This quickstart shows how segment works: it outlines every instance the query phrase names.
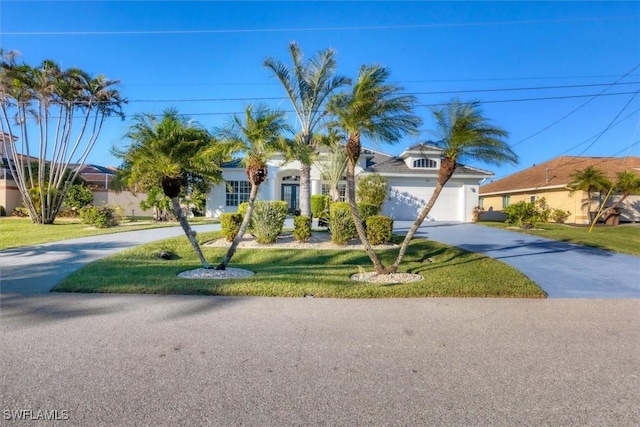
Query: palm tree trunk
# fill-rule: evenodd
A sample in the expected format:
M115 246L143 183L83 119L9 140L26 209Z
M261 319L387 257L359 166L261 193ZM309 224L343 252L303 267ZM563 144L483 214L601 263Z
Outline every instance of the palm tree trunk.
M225 256L220 264L216 268L216 270L225 270L228 264L235 253L239 244L247 229L250 223L251 218L255 200L256 199L259 187L259 184L252 184L248 207L239 230Z
M302 163L300 170L300 185L299 204L300 214L304 216L311 216L310 207L311 181L311 166L306 164Z
M205 269L212 269L211 265L206 261L199 245L195 236L197 234L192 229L183 214L182 208L180 205L179 199L177 196L171 198L173 210L175 215L178 220L202 264Z
M406 254L409 244L415 234L433 207L447 181L451 178L455 169L455 161L445 158L444 157L439 171L438 182L431 197L414 222L408 231L402 244L395 262L387 269L391 273L395 273Z

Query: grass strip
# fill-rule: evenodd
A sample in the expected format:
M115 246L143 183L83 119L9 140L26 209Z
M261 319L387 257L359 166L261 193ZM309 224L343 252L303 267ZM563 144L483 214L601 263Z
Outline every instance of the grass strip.
M352 281L349 277L363 268L370 271L370 261L364 252L357 250L239 249L233 260L232 267L248 269L257 273L249 278L216 280L210 279L185 279L176 277L180 272L201 267L185 236L144 245L93 263L72 274L56 288L56 292L81 292L255 296L301 297L307 295L330 298L451 297L486 297L543 298L547 295L522 273L507 265L477 253L473 253L424 239L413 239L401 271L420 274L426 278L422 281L404 284L375 284ZM227 249L223 248L204 247L204 254L211 263L221 259ZM397 249L380 251L381 258L387 263L393 262ZM202 242L217 239L221 234L214 232L197 235ZM174 260L163 260L158 257L159 251L169 251L176 255Z

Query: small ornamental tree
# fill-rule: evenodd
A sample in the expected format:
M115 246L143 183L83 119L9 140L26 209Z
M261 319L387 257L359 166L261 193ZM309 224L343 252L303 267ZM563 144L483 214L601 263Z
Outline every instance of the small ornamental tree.
M377 206L379 212L387 196L388 188L388 180L384 177L378 174L370 174L362 177L357 180L356 198L359 203L364 203Z

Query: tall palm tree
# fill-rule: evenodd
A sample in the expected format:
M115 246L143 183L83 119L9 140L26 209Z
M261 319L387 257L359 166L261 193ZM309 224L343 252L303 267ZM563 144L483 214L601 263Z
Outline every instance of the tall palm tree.
M292 104L297 117L300 128L295 143L291 146L296 157L301 163L300 176L300 210L302 215L310 216L310 176L311 166L315 158L314 154L317 140L314 136L314 132L324 117L324 106L331 94L340 87L350 83L349 79L335 74L337 66L334 49L327 49L319 52L307 62L303 61L302 51L296 42L291 42L289 46L292 64L291 68L279 60L272 58L267 58L264 62L265 67L271 70L280 81L284 88Z
M207 262L195 237L196 233L191 228L183 213L179 197L181 192L191 186L202 182L213 183L222 181L222 171L221 166L223 155L221 150L212 150L212 146L215 142L207 131L183 117L174 109L167 109L159 121L153 114L136 115L126 137L131 140L131 144L126 151L113 150L114 154L123 159L124 163L121 169L122 179L131 189L135 186L144 191L154 186L160 185L165 195L171 199L173 211L201 262L204 268L211 268L211 265Z
M20 141L13 144L8 144L13 161L8 164L33 223L52 224L73 181L78 177L80 167L72 174L66 173L72 163L84 164L96 142L106 118L112 116L123 118L122 105L127 102L114 87L118 82L101 76L94 77L77 68L61 69L54 61L46 60L37 66L16 63L16 52L6 53L0 49L0 130L12 140Z
M328 106L328 111L334 116L336 125L343 129L348 136L346 147L347 166L346 170L347 186L347 198L358 235L378 274L386 273L386 269L369 243L357 208L355 194L355 170L361 151L361 137L369 138L375 142L393 143L399 141L404 135L416 133L423 120L412 113L416 100L414 96L403 94L401 87L387 83L390 72L388 68L372 65L364 65L360 68L358 78L351 91L334 95Z
M576 191L583 191L587 193L587 202L588 220L591 224L591 209L592 193L597 191L599 193L611 187L611 183L604 173L603 171L593 166L589 166L582 170L578 170L570 175L571 180L567 186L572 194Z
M225 145L229 152L245 154L241 161L245 168L251 187L248 207L239 230L221 263L215 269L224 271L236 250L249 225L260 185L266 180L268 172L267 161L277 151L283 147L283 133L291 130L285 119L285 113L271 110L264 106L253 107L249 105L245 111L244 121L241 117L235 115L227 126L216 132L221 143Z
M484 117L477 101L464 103L457 99L453 99L444 107L432 110L440 140L432 143L443 150L436 186L432 195L408 231L402 244L395 262L390 267L391 272L395 272L405 255L411 240L420 226L431 210L445 185L455 172L459 160L464 159L479 160L488 164L499 165L505 163L517 164L518 158L504 139L509 135L505 130L492 125L488 119Z

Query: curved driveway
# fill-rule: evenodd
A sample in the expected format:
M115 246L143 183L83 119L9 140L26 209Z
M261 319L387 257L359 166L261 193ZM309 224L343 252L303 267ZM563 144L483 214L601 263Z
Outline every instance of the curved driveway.
M426 222L416 235L491 256L517 268L544 289L551 298L640 298L640 257L613 253L601 250L473 224L434 222ZM180 227L173 227L94 236L7 250L0 252L0 293L37 293L48 292L67 275L88 263L140 244L184 234ZM410 222L396 221L395 232L404 233L409 228ZM219 225L213 224L193 227L197 231L211 231L219 229Z

